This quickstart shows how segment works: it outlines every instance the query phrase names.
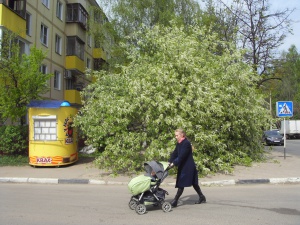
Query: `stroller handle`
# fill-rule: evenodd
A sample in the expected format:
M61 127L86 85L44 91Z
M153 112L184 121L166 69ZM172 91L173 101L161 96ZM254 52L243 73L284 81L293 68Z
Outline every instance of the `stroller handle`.
M174 166L174 164L170 164L166 169L165 171L167 171L173 168Z

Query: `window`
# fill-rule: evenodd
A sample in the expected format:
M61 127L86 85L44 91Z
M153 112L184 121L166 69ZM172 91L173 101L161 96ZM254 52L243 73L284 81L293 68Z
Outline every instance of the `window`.
M87 58L87 66L85 66L89 69L91 69L91 62L90 58Z
M105 61L101 58L98 58L94 59L94 70L99 70L104 69L106 65Z
M62 19L63 5L60 1L57 1L56 12L57 19L58 17L61 21Z
M84 42L77 37L67 37L67 54L68 56L73 55L77 56L81 59L84 60Z
M50 8L50 3L49 5L50 1L48 0L42 0L42 4L46 6L48 8Z
M88 35L87 38L87 43L89 47L91 47L92 39L91 35Z
M20 57L22 57L23 54L26 54L26 46L25 42L24 42L20 40L18 40L19 49L20 53Z
M76 80L75 75L72 70L66 70L64 76L65 80L64 81L66 82L64 82L66 86L65 87L66 90L73 90L75 87L75 82Z
M34 140L47 141L56 141L57 139L57 125L56 116L33 116L34 124Z
M40 71L41 73L46 74L47 74L47 66L43 64L42 66L41 64Z
M97 38L97 39L94 40L95 49L96 48L101 48L101 40Z
M26 33L29 37L31 34L31 13L30 15L27 11L26 14Z
M56 34L55 39L55 52L59 54L60 56L61 54L61 41L62 41L61 37Z
M66 86L66 90L71 90L75 89L75 83L73 79L67 79L65 80Z
M0 0L0 4L4 4L12 10L18 14L22 17L25 18L26 16L26 0Z
M43 24L41 24L41 30L40 37L41 43L47 46L48 40L48 27L47 27Z
M3 38L2 40L7 40L2 43L1 43L1 34L0 36L0 50L2 46L3 48L4 43L7 45L6 48L8 50L0 52L0 60L5 58L7 59L16 56L17 58L17 55L20 59L21 60L23 54L29 54L29 45L27 41L23 39L18 39L20 38L16 37L11 38L10 35L11 35L10 31L5 31L4 33L0 26L0 35L1 33ZM16 47L18 47L19 52L16 51L14 51L18 49L12 50L12 49ZM1 77L0 79L1 81Z
M82 5L78 3L73 3L75 4L67 4L67 16L66 21L69 22L74 22L79 23L84 29L88 29L87 28L88 13L87 12Z
M62 89L60 88L61 86L61 73L58 71L54 71L54 88L58 90Z

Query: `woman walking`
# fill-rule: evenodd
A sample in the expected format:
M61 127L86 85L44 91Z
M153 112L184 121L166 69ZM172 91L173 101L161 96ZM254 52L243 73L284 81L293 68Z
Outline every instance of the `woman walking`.
M206 203L206 198L203 194L198 183L198 173L193 157L192 149L192 145L186 137L186 135L183 129L178 129L174 131L177 142L175 149L171 155L169 162L170 166L177 166L178 170L175 188L178 188L177 193L174 199L171 203L172 207L176 207L179 199L183 192L185 187L193 186L199 197L199 200L194 204Z

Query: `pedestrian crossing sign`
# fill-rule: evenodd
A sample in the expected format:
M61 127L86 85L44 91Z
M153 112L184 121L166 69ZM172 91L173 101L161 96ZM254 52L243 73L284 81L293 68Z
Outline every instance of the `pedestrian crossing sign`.
M293 115L293 102L291 101L278 101L280 102L276 102L276 107L277 117L292 117Z

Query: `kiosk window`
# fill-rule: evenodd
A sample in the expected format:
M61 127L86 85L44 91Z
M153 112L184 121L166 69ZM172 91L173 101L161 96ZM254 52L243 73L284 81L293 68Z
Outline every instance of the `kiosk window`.
M57 140L57 126L56 119L34 119L34 140L49 141Z

